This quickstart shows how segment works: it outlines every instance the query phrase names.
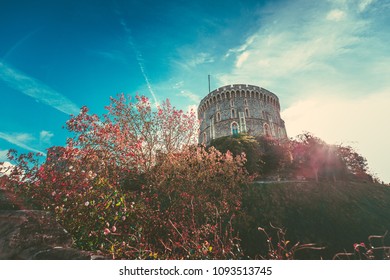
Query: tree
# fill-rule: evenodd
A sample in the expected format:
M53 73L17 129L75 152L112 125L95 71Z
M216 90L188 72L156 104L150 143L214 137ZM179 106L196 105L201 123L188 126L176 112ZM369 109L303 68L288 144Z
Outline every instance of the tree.
M123 94L116 99L112 98L106 114L101 117L88 113L88 107L83 107L79 115L71 117L66 126L72 134L65 147L51 147L46 161L42 165L32 157L11 155L16 162L15 170L21 177L8 186L23 196L32 199L39 208L54 212L60 222L73 236L78 247L87 250L99 250L116 258L233 258L237 252L237 234L232 227L232 222L241 204L241 185L249 182L244 169L245 156L235 156L230 153L221 153L215 150L195 145L198 131L195 112L185 113L172 107L168 100L154 111L147 98L137 96L135 103L131 103Z
M116 99L111 97L111 104L105 108L109 111L101 119L96 115L88 115L88 107L83 107L79 115L70 119L67 123L67 129L75 134L74 137L68 140L68 146L81 148L84 150L89 150L95 153L99 153L101 158L104 158L106 162L113 166L130 167L135 172L147 172L155 165L157 152L172 153L180 151L182 147L196 143L198 132L197 120L194 111L186 113L171 106L168 99L160 106L156 110L152 110L149 100L145 97L136 96L136 103L132 103L122 94Z
M262 164L260 170L261 174L266 177L273 176L284 177L288 177L290 172L289 170L292 160L290 150L290 143L284 140L272 139L268 137L257 137L256 140L258 141L260 149L260 157Z
M294 164L297 174L302 175L307 178L313 178L318 182L320 178L332 179L336 181L337 177L345 179L351 176L360 179L370 179L371 177L367 172L367 160L359 154L352 148L348 146L336 145L329 145L319 138L309 133L305 133L298 136L296 140L292 141L292 151L294 160Z
M364 180L373 181L372 176L368 172L368 164L366 158L361 155L354 150L351 146L345 146L339 145L335 148L337 148L337 154L344 166L345 173L353 178L360 180Z
M245 134L240 134L233 137L227 136L211 140L210 146L215 148L223 153L230 152L234 155L238 155L245 154L246 158L245 167L248 172L253 175L259 174L261 170L263 163L261 159L261 148L258 141L252 136Z

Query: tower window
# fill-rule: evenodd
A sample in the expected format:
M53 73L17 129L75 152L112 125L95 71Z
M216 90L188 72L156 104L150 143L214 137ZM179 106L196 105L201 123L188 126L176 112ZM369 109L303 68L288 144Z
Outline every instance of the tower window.
M249 117L249 111L246 107L245 112L246 117Z
M281 138L285 137L284 136L282 128L279 127L279 137Z
M216 116L217 120L217 122L221 121L221 116L220 112L217 112Z
M264 124L263 129L264 127L264 135L267 137L271 137L271 133L270 128L268 124Z
M233 108L231 111L231 118L235 118L235 111Z
M238 124L234 122L235 123L232 123L231 127L232 131L232 135L234 136L238 135Z
M230 101L230 106L233 107L234 107L234 100L232 98Z

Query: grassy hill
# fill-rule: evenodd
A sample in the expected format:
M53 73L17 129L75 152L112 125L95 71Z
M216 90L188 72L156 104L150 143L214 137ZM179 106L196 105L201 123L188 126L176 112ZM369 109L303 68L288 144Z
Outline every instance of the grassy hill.
M243 206L245 213L240 219L240 234L244 251L251 257L266 254L266 239L264 233L257 230L257 227L263 227L271 234L276 232L269 227L270 222L275 226L281 227L287 230L286 237L292 244L296 242L307 243L315 243L325 247L324 250L312 252L302 251L295 257L304 259L319 258L331 259L336 253L346 251L353 252L353 244L363 242L367 244L368 235L383 235L388 229L390 232L390 187L377 184L358 182L342 182L332 183L322 182L318 183L312 182L282 182L280 183L271 183L255 184L249 187L244 196ZM385 240L386 245L390 245L390 239L388 236Z

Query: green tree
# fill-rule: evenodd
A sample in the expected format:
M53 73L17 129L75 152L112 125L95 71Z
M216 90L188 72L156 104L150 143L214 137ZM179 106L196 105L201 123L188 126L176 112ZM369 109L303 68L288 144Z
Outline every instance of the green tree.
M262 176L267 177L271 176L284 177L289 177L291 172L290 172L292 160L290 150L290 142L285 140L272 139L268 137L261 136L256 138L259 144L260 150L260 158L262 163L260 169Z
M359 154L355 149L350 146L345 146L339 145L336 146L337 154L339 158L343 164L344 170L344 174L354 179L363 180L373 181L372 177L368 171L368 164L366 158Z
M260 173L263 164L261 157L261 148L258 141L252 136L245 134L240 134L236 136L227 136L215 139L211 141L210 146L214 147L221 152L225 153L229 151L235 156L240 155L244 153L246 157L245 167L249 174L255 175Z

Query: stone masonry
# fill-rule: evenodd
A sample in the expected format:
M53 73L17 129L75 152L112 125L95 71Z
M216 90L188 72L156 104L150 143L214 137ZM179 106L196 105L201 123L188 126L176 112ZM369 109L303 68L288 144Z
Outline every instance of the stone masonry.
M200 121L200 126L199 143L210 144L211 140L221 137L241 133L245 133L255 136L264 136L272 138L281 139L287 138L287 134L284 121L280 118L280 107L279 98L273 93L260 87L252 85L235 84L221 87L211 92L204 98L201 101L198 108L198 117Z

